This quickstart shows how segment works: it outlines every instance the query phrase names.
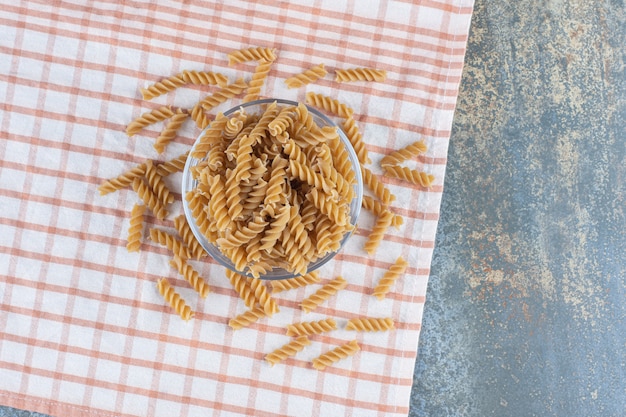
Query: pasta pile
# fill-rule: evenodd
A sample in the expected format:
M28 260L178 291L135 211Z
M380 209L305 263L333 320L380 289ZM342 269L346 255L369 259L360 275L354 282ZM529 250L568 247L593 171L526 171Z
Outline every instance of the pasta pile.
M307 314L347 287L348 283L340 275L323 283L317 271L309 272L308 264L339 248L345 235L353 231L350 205L355 196L356 175L335 127L318 125L306 105L284 106L269 102L258 112L249 114L242 108L232 113L209 115L218 105L243 96L242 103L258 99L277 57L275 48L253 47L230 52L227 56L230 67L247 62L257 62L248 82L241 77L231 80L226 75L211 71L185 70L140 89L143 98L147 101L187 86L206 86L214 90L192 106L156 105L127 124L126 133L131 138L151 125L162 123L163 127L152 145L159 155L165 153L187 120L204 132L194 149L163 162L148 159L114 178L104 181L99 188L101 196L125 188L132 188L140 199L131 210L126 249L138 253L145 233L154 242L166 248L171 256L170 265L203 300L212 293L208 282L192 264L207 255L183 213L169 220L169 210L176 194L166 186L165 177L183 171L189 155L199 161L190 172L199 185L184 196L200 232L233 262L239 273L227 269L224 275L247 309L227 322L233 330L240 330L278 312L280 306L273 294L319 284L320 288L296 304ZM382 179L367 166L372 162L358 124L359 118L351 107L329 96L308 91L303 101L338 119L358 158L363 181L370 194L363 197L362 206L377 218L363 248L370 256L376 252L389 226L401 227L404 219L391 208L395 197ZM342 329L361 332L390 331L395 329L393 318L351 317L341 326L333 317L293 324L287 325L286 334L292 340L264 357L273 366L310 347L317 337L324 341L328 333ZM382 158L380 165L385 175L429 187L434 176L400 165L406 161L427 151L425 142L417 141ZM385 82L387 74L381 68L333 68L335 82ZM165 277L156 282L156 289L170 307L186 322L196 314ZM356 339L338 345L311 360L311 367L321 370L353 355L361 349ZM372 295L382 301L409 264L399 256L373 290ZM328 72L322 62L284 80L287 89L296 89L316 82L327 76ZM266 283L259 278L274 268L282 268L298 275L293 278ZM148 220L145 213L152 213L155 220Z
M273 102L266 105L259 114L247 114L244 108L229 116L218 114L210 128L201 136L191 155L201 160L191 173L199 184L185 196L190 205L200 204L203 209L194 211L195 220L204 236L232 261L238 271L258 278L274 268L281 268L296 274L305 275L309 264L330 252L338 250L345 235L354 229L350 219L350 204L355 195L355 175L336 129L330 126L318 126L305 105L283 106Z

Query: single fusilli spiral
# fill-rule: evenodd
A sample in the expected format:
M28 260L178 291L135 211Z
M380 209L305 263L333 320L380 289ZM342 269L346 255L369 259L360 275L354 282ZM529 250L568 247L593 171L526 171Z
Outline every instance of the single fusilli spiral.
M205 113L200 102L190 109L189 113L190 117L195 122L197 127L203 130L209 125L210 121L209 117Z
M147 183L155 194L160 202L165 206L172 203L174 200L174 195L172 194L160 175L158 174L157 169L154 165L150 159L147 163L145 177Z
M275 293L285 291L302 287L320 282L319 273L316 271L309 273L305 275L299 276L293 278L280 280L271 280L272 292Z
M178 313L183 320L187 321L191 319L194 314L190 307L186 303L184 299L172 288L166 278L161 278L157 283L157 287L159 292L167 303Z
M189 152L187 152L175 158L162 163L157 166L157 174L161 176L161 177L165 177L171 174L178 172L183 172Z
M250 48L246 48L230 52L227 56L228 56L229 65L231 66L240 63L250 61L258 61L262 59L269 61L275 61L276 57L275 48L259 47L252 47Z
M140 249L143 226L143 219L146 205L135 204L131 211L130 223L128 231L128 242L126 246L128 252L136 252Z
M214 72L206 71L184 70L180 75L185 82L190 84L199 85L216 85L223 86L227 84L228 78L223 74Z
M337 324L333 318L327 318L321 320L315 321L295 323L288 325L286 335L289 336L306 336L310 335L323 333L338 329L337 328Z
M133 180L144 175L146 171L147 163L142 163L131 169L127 171L115 178L107 180L101 184L98 188L100 195L104 195L112 192L126 187L132 184Z
M242 101L245 103L251 101L258 99L262 88L268 75L272 65L272 61L268 61L261 59L254 72L248 86L247 92Z
M265 356L265 360L273 366L274 365L282 361L291 356L293 356L302 350L311 343L309 339L305 336L301 336L292 340L288 343L270 353Z
M323 62L310 68L301 73L288 78L285 81L286 86L290 89L294 88L298 88L303 86L314 82L328 74L325 68Z
M150 125L167 119L173 116L174 112L170 106L162 106L158 108L148 112L144 113L129 124L126 129L127 136L132 136L140 131L145 127Z
M157 138L153 146L158 153L163 153L166 147L176 136L180 128L184 122L189 116L187 112L182 109L178 109L176 113L169 120L165 127L161 132Z
M382 82L386 80L386 71L370 68L352 68L348 69L335 69L335 81L340 82L368 81L373 81Z
M318 307L321 304L339 291L347 286L347 281L340 276L339 276L329 282L319 289L313 294L308 297L301 302L301 309L307 313L312 311Z
M213 94L203 99L200 103L204 110L208 111L227 100L232 98L242 93L247 87L247 85L243 79L238 79L233 83L223 87L217 91Z
M370 255L374 254L376 250L380 244L383 238L386 231L391 224L393 217L393 213L387 210L377 217L376 222L364 246L365 251Z
M417 141L410 144L405 147L398 150L392 152L382 158L380 164L383 167L387 165L397 165L407 160L424 153L427 149L426 145L424 141Z
M386 205L395 200L395 197L384 184L380 181L378 177L374 174L367 168L361 165L361 170L362 174L363 182L374 194L382 203Z
M260 319L266 316L264 310L261 306L257 306L252 309L250 309L243 313L229 320L228 325L234 330L238 330L247 327L256 322Z
M412 183L418 185L425 187L430 187L434 179L433 175L422 172L405 167L402 167L394 165L387 165L383 167L385 171L385 175L396 178L404 180Z
M140 91L144 100L150 100L154 98L172 91L182 86L186 83L180 74L164 79L145 88L141 88Z
M250 278L249 283L250 287L254 294L254 296L259 304L263 307L265 314L270 317L275 313L279 311L279 309L275 299L272 298L268 292L265 286L264 281L257 278Z
M373 291L373 295L380 300L384 299L386 295L389 291L391 287L395 282L405 271L409 263L402 258L403 257L398 257L394 263L384 274L376 286Z
M229 269L226 270L226 275L234 289L238 294L248 308L253 309L257 301L253 291L251 288L247 278Z
M185 244L190 252L191 257L198 259L207 255L207 254L200 243L196 238L191 229L188 223L184 214L181 214L174 219L174 226L182 240Z
M176 255L172 259L169 264L176 268L181 276L183 276L186 280L202 298L206 298L210 290L209 286L206 282L192 266L188 264L185 260L180 257Z
M371 161L368 155L368 151L363 140L360 132L353 117L349 117L345 119L343 125L343 129L345 133L352 145L361 164L366 164L371 162Z
M167 210L154 191L145 183L143 179L139 178L134 178L132 185L133 189L158 219L163 220L167 215Z
M298 179L310 185L316 189L320 189L326 191L330 191L330 187L329 185L321 174L316 172L309 166L305 164L302 164L297 161L293 160L289 160L289 170L288 174L293 177Z
M309 91L306 95L306 103L315 106L335 115L343 118L347 118L352 116L354 112L352 108L351 108L345 104L341 103L337 100L327 96L321 94L317 94Z
M168 248L173 254L178 256L183 259L189 259L189 254L188 250L181 241L174 236L165 231L154 228L150 228L150 234L151 240L159 244Z
M368 332L381 331L387 331L395 329L394 323L393 319L389 318L353 318L349 320L346 326L346 330L364 331Z
M312 365L315 369L322 370L331 365L337 362L342 359L349 357L355 354L360 348L356 340L353 340L349 342L341 345L319 356L312 361Z
M384 212L388 210L388 206L382 203L376 199L370 196L363 196L362 203L362 207L367 210L371 212L377 216L380 216ZM403 224L403 217L399 215L394 214L391 224L392 226L397 227Z

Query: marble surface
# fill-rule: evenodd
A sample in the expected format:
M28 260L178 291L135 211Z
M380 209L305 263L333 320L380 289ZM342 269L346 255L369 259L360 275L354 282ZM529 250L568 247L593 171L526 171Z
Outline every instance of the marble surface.
M626 220L625 216L626 132L626 15L623 1L508 1L476 0L463 78L450 146L447 175L415 373L410 416L624 416L626 408Z
M425 310L409 416L622 416L626 407L626 215L625 211L626 135L626 10L623 0L590 1L574 0L516 1L476 0L461 90L452 133L442 209ZM44 415L0 406L0 417L40 417Z

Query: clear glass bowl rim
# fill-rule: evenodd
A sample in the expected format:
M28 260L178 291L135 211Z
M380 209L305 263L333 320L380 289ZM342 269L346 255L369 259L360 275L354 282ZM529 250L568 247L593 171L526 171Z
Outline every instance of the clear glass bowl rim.
M325 125L336 127L340 138L345 147L355 173L356 185L356 194L350 205L350 222L354 227L353 231L346 233L337 251L329 253L308 265L308 273L318 269L331 260L337 253L341 251L356 228L358 218L361 208L363 193L363 184L359 161L356 152L342 128L328 117L315 108L305 104L309 112L316 118L323 121ZM186 199L186 193L196 187L198 181L193 179L190 169L201 161L191 156L202 135L210 126L210 124L199 133L189 153L183 172L181 188L183 210L187 221L195 237L208 254L221 265L233 271L251 278L249 274L236 270L231 260L222 253L217 246L211 243L200 231ZM227 117L240 110L275 102L279 105L292 106L297 106L299 102L284 99L272 98L266 98L240 104L224 112L223 115ZM276 280L293 278L299 275L280 268L275 268L259 278L267 280Z

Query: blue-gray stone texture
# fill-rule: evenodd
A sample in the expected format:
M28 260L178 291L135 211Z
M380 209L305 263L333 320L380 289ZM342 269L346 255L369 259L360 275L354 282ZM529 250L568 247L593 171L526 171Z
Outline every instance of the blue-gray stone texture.
M411 416L551 416L584 417L626 416L626 198L626 15L623 1L585 1L581 0L511 1L476 0L463 76L449 150L442 209L430 277L411 400Z

